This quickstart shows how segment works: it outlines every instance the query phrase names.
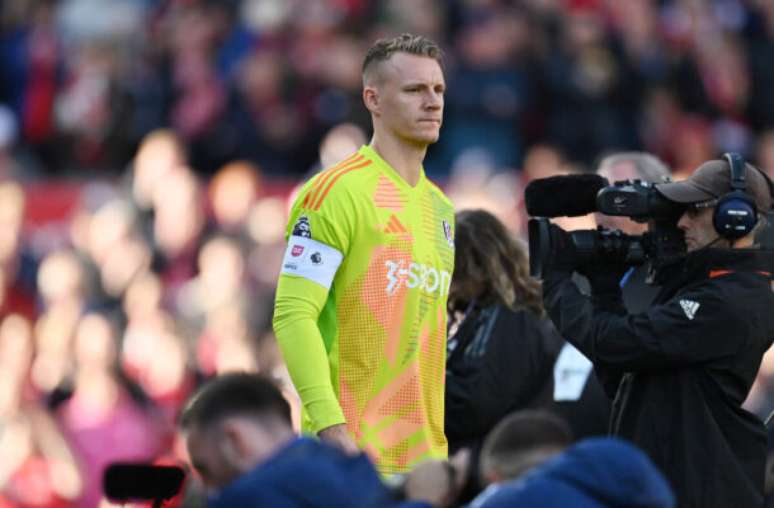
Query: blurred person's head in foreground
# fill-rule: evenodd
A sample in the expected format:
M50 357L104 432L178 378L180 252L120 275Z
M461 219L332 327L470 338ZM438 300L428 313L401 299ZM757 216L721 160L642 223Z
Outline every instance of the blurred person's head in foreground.
M471 303L481 306L497 304L513 309L526 308L539 315L543 315L543 309L539 282L529 276L529 268L526 247L511 234L495 216L484 210L464 210L456 213L455 252L455 267L450 288L448 307L453 312L464 312Z
M409 34L403 34L391 39L379 39L368 51L363 63L363 100L372 117L374 132L373 145L412 147L422 151L438 140L443 115L445 84L441 62L442 54L440 48L428 38Z
M201 387L188 402L182 413L180 421L192 465L209 488L220 489L265 461L276 451L295 437L291 424L290 407L280 391L271 381L259 375L240 373L231 373L214 378Z
M516 479L531 469L549 460L572 444L573 438L568 424L560 417L549 412L541 410L524 410L515 412L506 417L489 433L482 446L479 467L479 478L482 485L503 482Z
M675 507L675 499L668 482L646 454L626 441L615 438L592 438L577 443L551 460L536 468L519 480L505 484L477 507L483 508L531 507L552 508L671 508Z
M653 184L666 182L670 178L671 172L664 162L653 155L643 152L617 152L605 156L600 162L597 168L597 174L605 178L612 184L617 181L632 180L638 179ZM618 229L630 235L639 235L647 231L647 224L635 222L627 217L617 217L596 213L594 217L597 225L612 229Z

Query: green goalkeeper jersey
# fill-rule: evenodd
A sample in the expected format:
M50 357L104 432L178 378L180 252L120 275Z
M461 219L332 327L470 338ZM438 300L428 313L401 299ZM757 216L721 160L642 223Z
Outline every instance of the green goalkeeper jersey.
M344 422L354 439L373 459L382 473L405 472L422 459L445 457L448 449L444 433L444 382L447 315L446 305L454 261L454 209L443 193L422 174L413 188L369 146L365 146L336 166L318 174L302 188L291 211L287 234L288 244L277 289L274 320L275 334L302 403L303 430L312 433Z

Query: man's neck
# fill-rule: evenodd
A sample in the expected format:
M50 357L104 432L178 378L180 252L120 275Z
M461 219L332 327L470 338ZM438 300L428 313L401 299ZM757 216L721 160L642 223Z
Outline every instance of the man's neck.
M375 133L369 145L411 186L416 186L419 181L421 168L427 149L427 145L414 145L403 142L395 137Z

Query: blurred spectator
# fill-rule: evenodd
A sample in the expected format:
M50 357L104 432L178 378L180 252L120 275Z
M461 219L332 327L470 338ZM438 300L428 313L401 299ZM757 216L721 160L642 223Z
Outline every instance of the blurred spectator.
M765 422L774 412L774 349L770 349L764 356L754 383L744 404L744 408L758 416L760 420Z
M12 180L0 181L0 310L3 314L14 313L19 313L29 318L33 317L35 313L35 291L33 279L34 275L34 261L30 259L29 247L25 245L26 237L23 230L26 201L25 191L19 184Z
M622 440L611 438L592 438L580 442L549 462L538 468L519 481L509 483L475 506L483 508L500 508L516 506L539 506L547 508L571 507L579 508L675 508L675 500L667 481L644 453L632 445Z
M0 101L8 104L17 116L23 141L35 164L52 173L86 168L119 171L132 157L131 149L147 132L169 125L190 145L192 167L208 175L232 160L248 160L269 175L302 175L313 163L320 142L330 127L347 121L365 129L369 120L359 106L359 56L368 40L409 30L441 40L448 53L449 88L444 140L427 158L428 171L444 175L460 154L471 148L486 150L499 169L519 166L528 148L536 142L554 142L574 162L588 167L602 149L646 149L663 157L679 171L694 167L696 158L680 155L677 125L688 114L707 126L701 135L712 153L732 149L748 153L756 135L774 123L774 107L768 93L773 78L768 63L774 47L774 13L766 1L706 3L677 0L616 2L503 1L477 2L425 0L408 4L402 0L373 3L331 0L270 2L256 0L165 2L70 0L59 2L6 2L0 9ZM659 111L664 93L673 101L672 122ZM655 116L671 128L658 131Z
M770 182L774 176L774 130L768 130L761 134L756 147L756 158L758 162L758 168L765 173ZM772 249L774 246L774 211L770 210L766 212L767 214L767 223L765 227L757 233L756 240L763 248ZM774 192L774 186L771 191Z
M245 233L249 212L261 191L260 174L258 168L245 161L238 161L227 164L214 175L209 184L209 196L215 221L219 228L231 233Z
M451 454L464 447L471 450L470 482L475 485L482 480L477 477L479 455L484 437L510 412L520 409L550 406L553 366L562 344L562 340L544 314L538 282L530 278L526 248L491 214L482 210L464 210L456 214L455 251L454 273L449 291L449 335L446 364L445 429ZM462 496L466 500L476 493L469 488Z
M25 507L68 507L84 487L84 481L70 446L63 436L57 424L37 397L37 393L30 382L30 371L34 354L34 345L30 323L23 317L11 314L0 323L0 371L4 373L0 378L0 456L4 457L0 464L0 506Z
M277 387L263 377L242 373L224 375L202 386L188 403L181 417L181 425L192 465L203 481L213 492L208 505L214 507L254 506L365 507L383 507L396 505L365 453L346 455L340 450L314 439L296 436L291 427L290 408ZM413 499L423 502L426 490ZM412 506L430 506L430 503L406 503ZM429 497L435 499L434 491Z
M76 450L75 442L49 447L57 425L46 404L62 404L82 370L76 354L77 330L85 314L96 313L110 319L117 362L112 372L140 387L161 413L153 425L167 429L200 379L237 369L257 370L286 382L282 389L296 411L298 402L267 322L284 250L283 234L293 187L309 173L335 164L371 137L368 114L360 105L360 57L368 41L409 30L434 37L444 48L448 90L442 142L428 153L424 169L435 174L458 208L485 208L517 236L526 235L522 188L533 178L589 170L599 154L622 148L651 151L676 168L678 178L724 149L738 149L774 176L774 71L774 6L767 0L708 2L689 1L435 0L366 2L359 0L169 0L15 0L0 3L0 320L16 331L23 319L32 332L21 416L12 422L15 450L31 450L22 478L68 478L51 502L68 504L86 478L43 465L53 450ZM774 408L767 357L745 407L764 417ZM17 479L0 488L0 506L21 504L19 485L42 499L50 489L31 489ZM556 220L567 229L593 228L590 217ZM18 363L0 385L15 386Z
M441 153L440 167L431 168L437 172L446 170L460 154L472 148L485 152L496 167L517 167L523 155L522 120L526 109L532 102L534 82L529 79L528 43L532 37L529 21L521 10L496 5L489 9L470 7L469 11L463 13L463 22L455 39L458 58L455 68L449 76L448 104L442 141L438 148Z
M550 412L529 410L521 410L513 413L505 418L487 435L482 448L478 476L481 488L487 487L470 505L474 507L479 505L491 496L505 484L522 476L532 469L549 460L572 444L573 438L571 430L565 421Z
M319 158L319 168L325 168L332 167L342 161L354 151L367 142L366 135L361 128L354 124L348 123L343 123L335 126L328 131L320 143Z
M76 506L95 507L101 497L100 489L103 472L109 463L119 461L151 461L165 450L172 429L164 427L159 417L144 394L122 376L118 368L117 338L111 324L105 317L98 314L87 314L79 322L75 336L74 351L74 371L70 393L63 393L64 399L56 410L58 419L66 437L73 447L78 459L84 479L84 488Z
M561 339L544 315L538 282L529 277L526 251L494 216L482 210L466 210L456 214L455 267L449 294L450 331L447 349L445 411L445 430L451 454L463 447L471 447L473 454L473 468L477 468L477 458L484 438L506 414L515 410L544 405L550 401L553 365L561 345Z

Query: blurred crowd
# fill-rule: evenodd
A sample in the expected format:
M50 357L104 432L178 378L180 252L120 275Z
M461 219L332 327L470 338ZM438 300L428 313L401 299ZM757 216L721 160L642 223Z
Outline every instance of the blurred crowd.
M719 151L733 150L751 156L761 142L771 144L774 102L769 92L774 86L774 6L765 0L371 0L17 0L0 6L0 103L13 117L24 157L24 173L69 174L86 170L114 174L123 170L143 136L159 127L172 127L190 147L190 160L197 173L209 175L229 161L242 158L260 166L265 173L298 177L316 165L318 144L333 126L346 122L367 130L369 120L360 100L362 54L377 37L404 31L428 35L445 47L448 88L444 135L428 156L427 168L442 176L473 158L497 169L522 167L528 148L537 143L551 143L574 165L587 168L604 149L641 149L658 155L679 172L685 171Z
M405 31L425 34L441 42L446 52L448 90L442 140L430 150L426 166L459 208L490 209L517 234L524 235L523 187L532 178L591 170L599 156L609 150L640 149L661 156L679 177L724 150L737 150L774 176L774 3L765 0L16 0L0 4L0 458L0 506L98 506L101 470L113 460L177 461L184 454L175 437L175 419L183 402L203 379L232 370L260 371L285 382L288 400L296 401L270 327L274 286L284 250L284 229L294 185L319 168L333 165L367 141L369 120L360 98L362 56L374 38ZM31 221L32 205L51 204L39 185L55 177L77 190L70 208L43 224ZM774 406L774 355L768 354L747 405L764 419Z

